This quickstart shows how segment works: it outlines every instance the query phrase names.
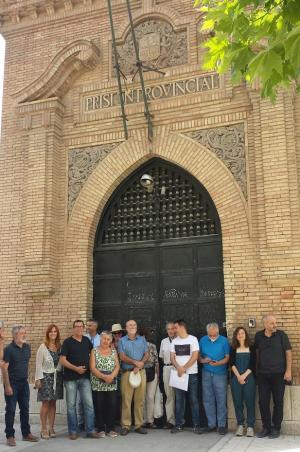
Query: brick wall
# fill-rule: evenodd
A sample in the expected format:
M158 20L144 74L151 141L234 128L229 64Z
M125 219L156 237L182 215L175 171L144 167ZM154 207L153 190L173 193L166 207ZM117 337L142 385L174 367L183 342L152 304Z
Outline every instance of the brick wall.
M81 100L84 93L116 87L116 81L111 78L108 19L105 4L96 0L92 2L61 2L59 7L38 10L34 13L20 12L19 19L4 9L2 32L7 40L0 168L0 215L1 221L0 288L1 316L8 326L18 322L25 323L34 351L42 339L47 323L58 323L64 337L69 333L72 319L89 317L92 312L92 254L95 232L104 205L122 180L142 163L156 155L182 167L198 179L207 189L216 205L221 220L223 241L226 316L229 334L237 324L247 325L248 318L255 317L259 329L262 315L270 312L277 316L280 325L290 336L294 349L293 373L299 384L300 356L298 330L300 322L299 169L300 100L296 93L280 93L276 106L260 99L258 91L246 86L232 87L228 76L221 78L222 88L219 92L153 102L150 107L154 113L154 139L152 144L148 143L142 105L136 104L128 107L130 139L114 149L93 171L80 192L72 211L68 217L68 154L71 149L108 143L125 141L118 108L96 113L88 121L82 112ZM246 126L247 199L243 194L233 176L220 159L204 146L183 135L185 131L242 123ZM199 72L201 54L196 45L202 38L196 33L199 16L187 0L164 1L154 4L146 0L132 3L135 21L150 16L169 18L175 28L187 27L189 39L189 64L168 69L166 78L174 79ZM84 55L70 57L62 52L69 44L80 39L94 44L100 50L100 59L85 65ZM122 40L127 32L127 14L123 2L115 2L117 38ZM48 72L52 70L51 62L61 51L62 55L56 66L71 76L63 84L62 76L49 80ZM159 79L157 74L146 74L146 80ZM54 95L49 95L51 82ZM40 84L31 85L38 79Z

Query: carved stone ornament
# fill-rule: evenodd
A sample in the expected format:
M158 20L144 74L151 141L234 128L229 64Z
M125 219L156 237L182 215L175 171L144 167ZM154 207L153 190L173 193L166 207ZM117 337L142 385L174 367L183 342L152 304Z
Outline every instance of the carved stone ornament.
M241 188L241 189L246 199L247 197L247 185L246 166L245 143L245 132L243 123L213 128L198 130L186 133L185 135L195 140L208 148L212 151L219 157L232 173Z
M188 62L187 31L185 30L175 31L170 23L159 19L149 19L135 26L135 32L138 43L140 59L146 65L153 66L159 68L163 68L185 64ZM117 45L120 68L125 75L133 75L136 70L136 60L131 31L129 31L124 43ZM112 68L114 65L114 57L112 52Z
M86 181L98 164L101 161L116 147L121 143L107 143L101 145L77 149L73 149L69 152L68 167L68 213L70 213L81 190Z

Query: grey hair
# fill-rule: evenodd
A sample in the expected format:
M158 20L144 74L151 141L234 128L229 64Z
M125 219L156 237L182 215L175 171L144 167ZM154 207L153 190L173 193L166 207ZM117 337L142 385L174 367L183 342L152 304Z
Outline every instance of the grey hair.
M109 336L111 342L113 341L113 337L111 332L109 331L102 331L100 335L100 343L102 342L101 340L103 336Z
M266 314L268 315L264 315L262 318L262 321L263 323L271 317L275 319L275 316L271 314Z
M171 324L174 325L174 322L172 321L167 321L165 325L166 330L169 324L170 326Z
M218 330L219 332L219 325L215 322L210 322L212 323L208 323L206 327L206 328L207 333L210 328L214 328Z
M12 328L11 333L12 331L12 336L15 337L18 332L23 329L25 329L25 327L24 326L19 324L20 325L14 325Z

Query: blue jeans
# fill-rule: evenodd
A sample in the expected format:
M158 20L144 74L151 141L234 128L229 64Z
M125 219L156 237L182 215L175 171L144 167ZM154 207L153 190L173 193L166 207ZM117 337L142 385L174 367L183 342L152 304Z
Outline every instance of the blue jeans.
M227 374L216 374L202 370L202 379L203 401L204 406L208 422L208 426L211 428L217 427L225 427L227 422Z
M198 374L190 374L189 377L188 388L188 392L175 388L175 412L176 426L181 426L183 423L183 418L185 409L186 392L188 395L191 410L193 425L195 426L199 426L199 413L198 390Z
M22 436L25 437L30 433L29 416L29 406L30 392L28 383L27 379L17 381L10 381L10 384L13 390L13 395L9 396L5 395L6 406L5 411L5 421L6 427L5 432L7 438L14 437L15 432L14 427L14 423L16 407L17 403L18 403L20 410L20 422L21 426Z
M78 429L77 415L76 410L77 390L79 391L83 406L86 431L88 435L94 431L94 410L90 380L87 378L82 378L77 380L66 381L64 382L66 393L67 412L68 424L68 428L69 434L76 434Z

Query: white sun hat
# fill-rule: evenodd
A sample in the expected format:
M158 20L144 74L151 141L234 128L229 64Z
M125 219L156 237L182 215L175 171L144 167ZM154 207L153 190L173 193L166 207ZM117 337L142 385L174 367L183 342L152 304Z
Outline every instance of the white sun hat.
M132 371L131 370L129 377L129 383L132 388L138 388L141 384L141 377L140 372L135 373Z

